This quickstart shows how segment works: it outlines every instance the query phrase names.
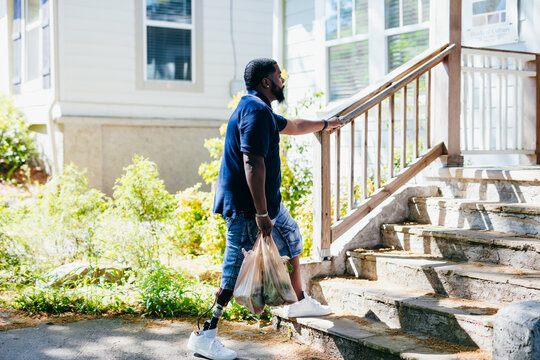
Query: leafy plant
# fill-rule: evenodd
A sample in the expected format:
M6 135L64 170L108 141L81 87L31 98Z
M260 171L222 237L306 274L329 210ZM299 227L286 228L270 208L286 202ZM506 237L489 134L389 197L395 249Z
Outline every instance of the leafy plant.
M118 210L127 217L132 217L139 221L155 221L169 219L173 212L174 208L174 198L165 188L164 182L160 179L156 164L138 155L134 155L132 164L124 168L125 173L115 182L113 196L115 205Z
M4 95L0 95L0 173L6 173L6 178L9 179L14 171L19 167L27 162L32 156L36 155L36 150L34 142L27 125L21 112L13 105L13 101L9 99Z

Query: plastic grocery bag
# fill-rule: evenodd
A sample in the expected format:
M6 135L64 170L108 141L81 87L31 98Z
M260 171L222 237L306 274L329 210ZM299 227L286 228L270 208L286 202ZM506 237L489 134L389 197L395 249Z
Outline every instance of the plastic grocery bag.
M262 266L261 241L259 237L255 243L253 249L248 251L242 249L244 255L244 259L242 263L234 290L233 295L237 303L246 307L253 313L257 315L262 313L265 307L263 295L262 272Z
M295 292L291 284L290 278L285 265L271 236L269 236L265 239L259 238L262 251L262 275L264 302L268 305L276 306L295 303L297 299Z

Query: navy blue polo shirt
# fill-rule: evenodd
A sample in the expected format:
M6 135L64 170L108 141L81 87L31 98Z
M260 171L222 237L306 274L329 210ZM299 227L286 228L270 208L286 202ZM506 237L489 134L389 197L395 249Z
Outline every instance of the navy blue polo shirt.
M258 155L264 157L266 170L265 188L268 214L271 218L275 218L279 210L281 199L280 189L281 179L279 144L280 139L279 132L284 129L287 123L286 119L272 111L269 100L263 95L255 91L250 90L247 95L243 96L229 120L225 138L224 151L215 191L214 206L214 213L220 213L224 217L235 217L242 213L246 218L253 218L256 211L246 178L243 157L243 153Z

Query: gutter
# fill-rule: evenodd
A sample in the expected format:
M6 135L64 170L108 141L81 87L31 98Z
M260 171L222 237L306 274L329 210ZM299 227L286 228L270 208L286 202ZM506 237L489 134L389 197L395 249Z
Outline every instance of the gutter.
M48 121L47 125L52 149L52 169L53 175L58 173L60 169L60 165L58 159L58 152L56 140L56 126L61 115L61 110L59 100L60 96L59 81L59 70L58 72L59 64L59 57L58 26L58 2L61 0L50 0L49 6L51 6L50 12L53 16L53 25L51 37L52 38L51 54L55 54L52 60L54 71L52 71L54 91L54 98L50 105L48 113Z

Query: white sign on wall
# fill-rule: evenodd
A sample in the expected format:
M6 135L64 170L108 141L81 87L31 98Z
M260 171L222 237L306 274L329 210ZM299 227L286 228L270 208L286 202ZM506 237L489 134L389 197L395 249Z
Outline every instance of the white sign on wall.
M519 39L518 28L518 13L517 0L463 0L462 5L462 41L463 45L480 47L512 43L516 43Z

